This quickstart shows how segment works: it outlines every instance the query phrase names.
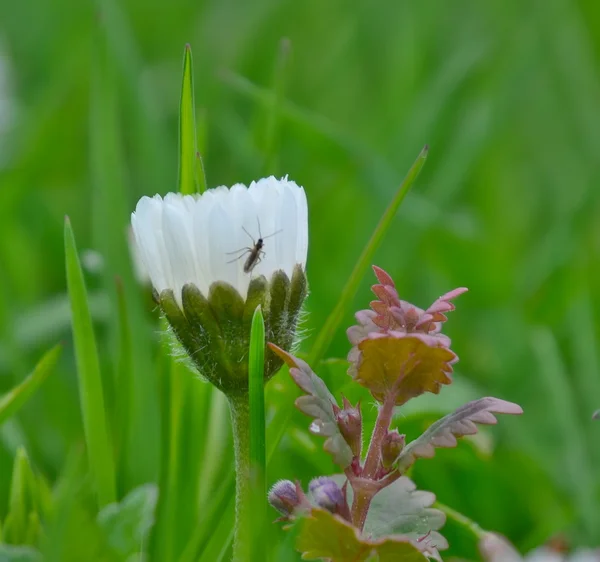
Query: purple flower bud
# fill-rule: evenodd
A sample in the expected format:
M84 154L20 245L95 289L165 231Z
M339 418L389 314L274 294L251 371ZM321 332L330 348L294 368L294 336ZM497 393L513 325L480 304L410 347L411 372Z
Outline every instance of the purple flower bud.
M393 464L399 456L405 445L405 435L399 433L397 429L392 430L394 431L389 431L383 438L381 446L381 459L383 467L387 469L392 467Z
M343 398L344 409L336 411L336 418L340 432L351 449L354 457L360 457L362 445L362 419L360 405L353 407L347 399Z
M340 488L334 480L328 477L319 477L312 480L309 485L309 489L317 505L333 513L343 512L346 505L344 494Z
M293 514L295 508L300 505L301 499L298 494L297 486L289 480L280 480L274 484L268 494L268 500L272 507L276 509L285 516L289 516Z

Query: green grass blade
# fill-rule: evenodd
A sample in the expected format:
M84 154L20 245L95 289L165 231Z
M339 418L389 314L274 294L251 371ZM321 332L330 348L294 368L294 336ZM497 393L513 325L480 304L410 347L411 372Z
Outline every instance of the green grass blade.
M249 392L250 414L250 455L252 487L251 526L250 560L266 560L266 551L264 538L266 515L266 461L265 428L264 371L265 327L260 305L255 311L252 319L249 358Z
M363 277L371 264L371 260L389 228L398 209L420 172L426 160L429 148L425 146L410 169L395 195L385 211L357 262L335 306L318 335L309 355L308 364L317 365L322 359L327 350L344 315L349 307ZM287 408L278 411L271 425L273 430L270 436L268 459L271 460L284 433L291 415L291 410Z
M99 505L103 506L116 501L114 464L108 431L98 353L88 304L86 288L74 236L68 216L65 220L64 236L67 283L71 302L73 334L84 430L90 469Z
M319 333L309 355L309 364L315 365L322 360L337 330L344 315L347 311L362 279L371 264L371 260L391 225L398 209L422 169L428 154L428 147L425 146L410 169L407 175L380 220L371 237L359 258L340 296L334 309L326 320L325 324Z
M108 316L109 325L103 340L106 345L106 355L111 368L115 367L119 344L119 307L115 281L116 275L122 279L131 325L132 364L131 377L134 387L129 396L127 440L121 450L125 472L119 477L127 490L156 479L159 453L157 441L154 437L159 431L157 418L154 414L157 401L156 388L148 382L148 374L152 369L151 358L147 351L151 346L151 331L147 327L148 321L138 282L134 276L126 233L130 222L132 183L129 178L130 166L124 155L122 99L116 66L119 59L111 54L105 33L112 26L108 24L99 28L94 40L93 59L90 87L89 128L89 142L90 178L92 189L92 228L94 248L100 252L104 261L102 272L103 288L109 297ZM107 22L114 7L109 1L101 11ZM112 411L115 407L110 393L106 392L104 399ZM112 380L107 378L104 382L108 385Z
M126 491L122 476L126 473L126 456L124 450L131 435L130 424L129 407L134 388L134 382L132 376L134 363L132 346L131 325L127 305L125 290L121 279L117 278L116 282L118 311L119 343L118 360L114 383L115 393L115 416L113 424L114 429L113 433L114 437L119 496L124 495Z
M228 521L221 516L225 513L233 511L233 499L235 491L235 478L233 470L231 468L227 474L216 484L211 495L203 504L208 507L203 511L199 527L197 531L190 539L183 553L179 559L179 562L196 562L198 559L198 553L209 549L209 543L215 535L223 537L228 536L226 529L230 529L224 521ZM233 540L233 534L228 540Z
M539 387L546 390L548 403L547 407L554 422L554 434L557 441L564 444L560 457L562 461L561 473L563 483L568 484L580 522L579 536L588 540L593 540L599 525L599 515L594 495L590 492L596 488L595 474L591 464L589 448L585 438L586 432L582 426L578 412L579 406L565 364L554 335L549 329L541 327L531 335L532 348L538 362L539 370L544 375L544 383ZM587 424L592 423L587 419Z
M54 368L60 355L62 348L60 344L53 348L44 354L36 366L33 372L20 384L12 389L0 398L0 425L16 413L20 409L47 378Z
M184 194L193 194L197 192L203 192L206 188L206 183L203 179L202 163L198 153L193 84L193 69L191 48L189 44L185 47L179 121L179 191Z
M19 447L16 454L14 461L10 491L8 516L6 520L6 524L4 529L5 539L12 544L26 544L26 540L29 520L29 514L36 509L35 491L35 478L26 452L23 447Z

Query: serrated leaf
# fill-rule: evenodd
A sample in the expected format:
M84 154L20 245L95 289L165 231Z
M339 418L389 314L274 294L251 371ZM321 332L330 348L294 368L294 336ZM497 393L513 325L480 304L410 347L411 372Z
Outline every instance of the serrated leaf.
M13 546L0 544L0 562L41 562L42 560L41 554L36 550L30 547L24 546Z
M268 344L270 348L286 362L290 369L290 374L295 382L307 394L298 398L295 403L299 410L314 419L310 426L310 430L313 434L320 435L327 438L323 448L332 455L334 462L343 468L349 466L352 461L353 455L350 447L339 430L333 406L338 407L335 399L323 381L312 370L308 364L272 344Z
M17 412L46 379L55 366L61 352L61 346L57 345L46 353L44 355L37 364L33 372L22 382L0 398L0 425Z
M110 504L101 510L97 518L99 526L104 530L108 543L114 551L125 557L138 553L142 547L146 537L154 522L154 516L158 495L158 488L153 484L145 484L133 490L119 503Z
M446 518L443 512L431 507L436 499L434 494L430 492L417 490L413 481L404 475L380 492L375 495L371 503L365 524L364 533L375 538L381 537L392 534L400 534L416 540L428 536L438 549L445 549L448 545L444 538L436 532L445 524Z
M476 424L492 425L497 423L494 413L517 415L522 414L522 408L517 404L492 397L486 397L466 404L451 414L444 417L433 424L419 437L407 445L399 456L396 466L401 472L405 472L418 458L429 458L435 455L435 447L448 448L455 447L460 436L477 434L478 429Z
M375 561L384 562L427 562L427 557L408 538L398 537L389 537L371 540L361 536L358 530L345 520L322 509L314 508L311 513L300 521L301 528L297 538L296 547L302 554L302 558L309 560L326 559L332 562L347 562L351 560L357 562Z
M362 357L355 371L351 366L351 373L357 382L371 391L374 398L383 403L387 395L395 394L395 405L402 405L410 399L426 392L439 393L442 385L451 383L452 362L456 360L455 354L446 347L429 345L422 339L429 336L415 334L414 336L399 337L389 336L363 339L358 345Z

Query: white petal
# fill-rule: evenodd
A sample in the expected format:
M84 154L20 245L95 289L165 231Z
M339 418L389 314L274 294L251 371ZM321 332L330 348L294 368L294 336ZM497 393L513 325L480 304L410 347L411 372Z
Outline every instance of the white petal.
M297 205L297 225L298 230L296 252L296 263L301 264L304 268L306 265L309 239L308 241L308 209L306 196L304 188L300 187L293 190Z
M170 193L163 198L157 195L153 198L142 197L132 215L132 227L142 261L156 290L172 289L181 306L181 289L187 283L194 283L206 296L212 283L220 280L232 284L244 298L252 276L264 274L269 280L275 270L282 269L290 276L297 262L305 267L308 244L307 211L306 196L303 189L287 179L278 180L272 176L252 183L248 188L238 183L231 188L221 186L196 196ZM262 249L249 271L243 271L259 239L262 239Z
M173 289L176 300L181 307L182 303L182 287L188 283L194 283L197 277L195 265L196 260L195 253L192 243L191 218L181 201L168 203L163 206L163 224L165 244L173 274Z
M209 260L211 272L211 283L218 280L224 281L233 285L237 282L237 269L236 262L231 261L232 256L227 254L230 250L230 243L229 238L233 229L229 216L223 207L220 202L216 201L208 218L209 244Z

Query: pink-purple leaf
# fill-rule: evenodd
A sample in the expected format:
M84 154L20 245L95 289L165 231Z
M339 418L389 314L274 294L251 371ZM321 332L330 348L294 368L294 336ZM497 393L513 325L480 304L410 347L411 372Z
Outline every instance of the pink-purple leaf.
M522 414L523 410L519 405L493 397L486 397L466 404L433 424L418 438L407 445L398 458L396 466L401 472L405 472L418 458L429 458L434 456L436 447L447 448L455 447L457 443L457 438L477 433L478 429L476 424L492 425L498 422L494 414L508 414L515 415Z
M344 438L339 427L334 408L338 408L336 400L322 380L312 370L308 364L272 344L268 344L270 348L286 362L290 369L290 374L295 382L307 395L298 397L295 403L299 410L314 419L309 428L312 433L326 438L324 449L332 455L334 462L344 469L352 463L353 455L351 448Z

